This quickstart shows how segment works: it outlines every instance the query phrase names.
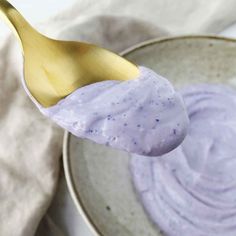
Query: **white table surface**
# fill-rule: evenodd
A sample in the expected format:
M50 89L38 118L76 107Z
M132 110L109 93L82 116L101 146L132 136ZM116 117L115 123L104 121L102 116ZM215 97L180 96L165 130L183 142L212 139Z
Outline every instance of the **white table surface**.
M60 184L55 198L49 210L49 214L55 224L59 226L63 233L62 235L73 236L92 236L92 234L87 227L78 213L68 193L64 177L61 176ZM39 1L25 0L10 0L11 3L20 10L27 19L33 24L39 23L45 21L47 18L56 14L62 10L72 5L76 0L43 0ZM236 38L236 23L226 29L219 34L225 36L232 37ZM0 39L7 35L10 31L6 25L0 21Z

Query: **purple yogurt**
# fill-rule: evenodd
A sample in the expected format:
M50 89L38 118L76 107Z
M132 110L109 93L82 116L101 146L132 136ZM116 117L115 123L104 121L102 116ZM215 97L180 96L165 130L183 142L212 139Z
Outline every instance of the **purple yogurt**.
M24 83L25 90L42 113L46 116L50 118L59 125L72 133L76 136L82 138L89 139L97 143L102 144L127 151L133 153L152 156L160 155L169 152L178 146L183 140L186 134L188 123L188 117L181 96L176 92L171 84L164 78L158 75L150 69L144 67L140 67L140 76L136 79L128 81L105 81L92 84L78 89L55 105L48 108L42 107L32 96Z

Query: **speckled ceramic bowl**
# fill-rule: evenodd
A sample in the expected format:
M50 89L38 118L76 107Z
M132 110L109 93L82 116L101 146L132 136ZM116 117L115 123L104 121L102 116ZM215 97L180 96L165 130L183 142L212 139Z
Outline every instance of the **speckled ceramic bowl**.
M160 231L148 218L140 203L136 194L133 188L129 172L129 154L74 137L74 136L66 132L64 143L64 166L69 189L77 208L81 213L91 229L94 235L105 236L153 236L162 235ZM212 36L186 36L153 40L134 47L126 51L123 55L130 60L140 65L147 66L167 78L178 88L187 84L206 82L211 83L227 83L236 87L236 41L224 38Z

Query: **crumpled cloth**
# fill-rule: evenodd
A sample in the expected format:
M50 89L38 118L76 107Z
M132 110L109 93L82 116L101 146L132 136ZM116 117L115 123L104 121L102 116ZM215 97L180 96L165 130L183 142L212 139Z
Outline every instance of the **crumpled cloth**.
M31 236L35 234L39 224L50 204L55 193L59 175L59 165L61 153L63 130L42 115L26 95L20 81L22 74L22 59L19 47L14 37L10 36L1 46L0 53L0 141L0 236ZM66 40L78 40L94 43L117 52L121 51L135 44L151 38L169 35L197 33L217 33L236 21L235 9L236 5L236 0L228 0L226 4L224 0L140 0L77 0L73 7L51 19L45 24L38 26L41 31L50 36ZM55 225L49 211L38 229L37 236L55 235L60 236L66 235ZM60 196L56 195L52 205L54 209L61 206L55 204ZM61 176L61 184L65 182Z

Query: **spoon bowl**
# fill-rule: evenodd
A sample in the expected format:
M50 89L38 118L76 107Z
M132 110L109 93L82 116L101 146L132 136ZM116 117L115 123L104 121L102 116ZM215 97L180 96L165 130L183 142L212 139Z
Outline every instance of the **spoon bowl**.
M107 50L91 44L81 42L63 41L48 38L35 30L9 2L5 0L0 0L0 13L13 30L20 43L24 57L24 76L27 87L33 96L42 106L47 107L54 105L59 101L80 87L104 80L126 80L136 78L139 73L138 67L127 60L116 54Z

